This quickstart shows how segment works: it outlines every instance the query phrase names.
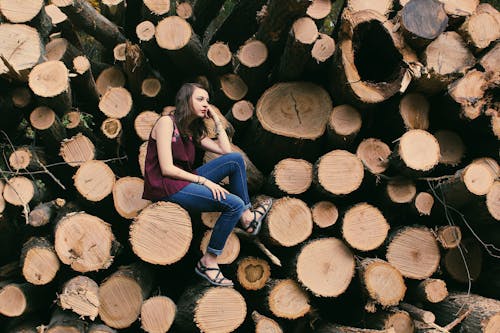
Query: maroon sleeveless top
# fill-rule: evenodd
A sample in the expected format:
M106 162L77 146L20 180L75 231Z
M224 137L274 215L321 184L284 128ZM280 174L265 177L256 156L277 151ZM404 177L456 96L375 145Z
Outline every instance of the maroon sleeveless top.
M149 200L157 200L173 194L177 192L189 184L189 181L171 178L162 175L158 157L158 153L156 141L150 134L147 146L147 151L145 160L144 177L144 190L142 198ZM173 122L174 127L171 144L173 161L174 165L186 171L196 174L196 170L192 168L195 158L195 147L192 138L182 137L176 125L174 117L170 116Z

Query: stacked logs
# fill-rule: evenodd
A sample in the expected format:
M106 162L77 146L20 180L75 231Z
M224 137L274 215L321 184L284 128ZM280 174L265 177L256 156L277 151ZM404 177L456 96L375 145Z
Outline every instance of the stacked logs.
M7 332L210 332L497 332L500 325L500 286L498 282L500 195L498 141L500 137L499 102L495 98L500 82L500 15L494 1L464 0L334 0L219 0L215 1L127 0L36 0L22 1L0 0L0 105L3 157L0 162L0 325ZM243 155L254 204L269 196L275 199L257 239L236 228L218 259L224 273L236 283L234 288L212 287L192 274L197 258L204 253L219 212L193 213L173 203L142 200L144 163L149 132L159 117L175 111L173 96L183 82L198 82L206 88L235 150ZM205 119L209 136L216 138L213 121ZM199 163L218 157L214 153L206 153Z

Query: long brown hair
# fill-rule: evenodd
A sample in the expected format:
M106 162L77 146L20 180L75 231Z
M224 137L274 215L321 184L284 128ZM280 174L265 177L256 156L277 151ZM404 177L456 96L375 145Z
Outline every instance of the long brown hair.
M175 118L177 126L181 135L186 136L190 134L192 135L195 142L199 143L201 139L207 135L208 131L204 123L202 118L197 118L189 123L189 120L192 116L193 108L191 99L195 89L198 88L206 90L203 86L197 83L184 83L176 94L176 103Z

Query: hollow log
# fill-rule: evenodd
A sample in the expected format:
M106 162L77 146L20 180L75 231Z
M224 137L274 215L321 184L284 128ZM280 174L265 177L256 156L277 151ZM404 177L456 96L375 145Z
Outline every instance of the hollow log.
M0 26L0 40L4 41L0 47L0 53L2 56L0 63L0 75L9 77L18 81L28 81L28 74L34 66L43 61L43 57L45 56L45 52L40 35L36 29L24 24L16 24L2 23ZM8 55L7 59L2 55Z
M383 244L387 236L390 227L381 211L376 207L364 202L355 205L346 211L342 219L342 235L348 244L355 249L363 251L368 251L376 249Z
M60 266L59 260L56 254L53 246L46 238L40 237L33 237L23 244L20 262L24 278L29 282L35 285L44 285L50 282L55 278Z
M392 22L377 12L366 10L355 12L345 9L342 15L342 23L337 53L331 73L331 77L338 77L331 83L331 93L335 96L341 96L342 102L358 106L384 101L398 92L404 92L413 77L419 78L422 66L414 52L407 47L401 35L397 32Z
M115 182L112 189L114 206L119 215L125 218L130 219L135 218L141 210L148 206L151 202L142 198L144 183L142 178L126 176L119 179Z
M63 216L56 222L54 236L54 247L59 258L65 265L70 265L73 270L83 273L107 268L112 264L114 256L118 248L118 245L112 232L110 225L98 217L82 212L70 213Z
M313 167L310 162L300 159L287 158L282 160L276 164L273 170L267 179L267 191L277 197L288 195L298 195L307 191L312 184L313 172Z
M165 296L155 296L149 298L142 303L140 316L141 320L141 328L145 331L150 333L161 332L167 332L172 325L176 314L176 305L171 299Z
M148 298L152 288L153 278L151 270L144 263L135 263L130 265L120 267L103 282L99 285L99 299L100 303L99 310L99 315L105 324L113 328L119 329L128 327L138 318L144 300Z
M183 208L178 205L173 203L160 201L144 208L134 220L130 227L130 242L134 253L144 261L155 264L166 265L174 263L178 261L186 254L192 239L192 231L191 220L187 212ZM171 232L175 229L175 233Z
M349 249L341 240L332 237L328 238L322 238L310 241L302 245L292 263L293 270L292 274L297 276L297 280L303 287L312 292L315 296L322 297L337 297L346 291L354 274L355 263L353 254ZM328 269L323 269L328 266Z
M244 289L249 290L260 290L265 286L271 275L271 270L268 262L263 259L255 257L245 257L238 260L237 265L236 276L239 283Z
M362 162L356 155L344 150L334 150L318 158L314 166L314 175L313 182L320 191L333 196L340 196L349 194L360 188L364 175L364 170Z
M213 332L217 331L224 332L231 332L238 328L244 321L247 311L245 300L241 294L233 288L215 287L207 286L207 284L200 284L189 287L185 290L177 304L178 311L175 320L175 326L185 332Z
M483 297L474 294L460 293L452 293L442 302L430 305L430 307L436 315L438 324L446 324L452 321L456 318L456 314L462 309L472 311L461 321L459 332L479 332L488 333L497 331L500 319L500 302L497 300Z
M62 11L66 14L74 25L82 29L90 35L94 37L104 45L114 46L125 41L125 37L114 23L101 14L88 2L84 0L55 0L51 2L58 7Z
M422 226L406 226L393 232L389 239L386 254L387 261L401 272L404 277L415 279L424 279L429 277L437 270L440 259L440 254L437 242L431 230Z
M81 275L72 278L65 282L62 288L61 292L58 296L58 303L62 309L68 309L83 317L89 317L89 319L93 321L98 315L100 303L99 298L99 286L95 281L88 277Z

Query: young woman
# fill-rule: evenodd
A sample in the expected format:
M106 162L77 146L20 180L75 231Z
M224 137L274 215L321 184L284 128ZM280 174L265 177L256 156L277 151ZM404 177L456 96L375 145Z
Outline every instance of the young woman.
M221 254L227 239L234 227L240 222L240 227L254 236L260 231L262 221L272 205L272 200L266 200L254 209L251 208L248 192L245 166L241 154L232 152L230 142L216 113L210 108L208 92L195 82L182 85L176 96L176 109L174 115L162 116L153 127L148 143L145 167L144 198L150 200L163 200L177 203L189 211L218 211L222 212L213 229L206 253L196 264L195 272L215 286L232 286L233 282L223 276L217 263L217 256ZM195 160L195 144L205 150L223 155L195 169L193 165ZM207 137L207 130L203 122L203 118L210 118L214 120L218 136L216 140ZM219 185L219 181L229 176L229 190Z

